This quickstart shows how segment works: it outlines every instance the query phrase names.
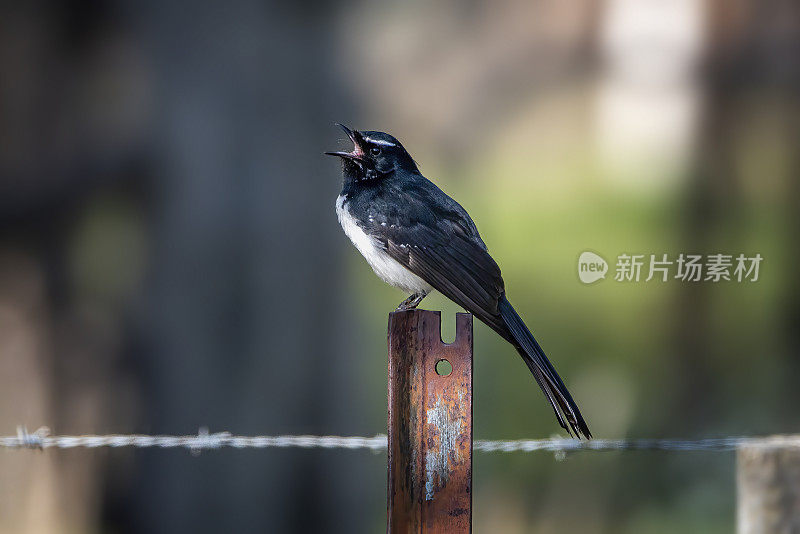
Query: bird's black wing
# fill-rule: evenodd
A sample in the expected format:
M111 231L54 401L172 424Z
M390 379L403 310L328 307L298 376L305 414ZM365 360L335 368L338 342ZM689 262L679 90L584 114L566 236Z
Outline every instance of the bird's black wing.
M475 315L517 348L552 407L562 427L578 435L591 436L577 406L557 373L532 335L506 298L504 284L499 267L489 254L472 220L462 207L426 179L427 183L399 192L403 201L400 209L378 209L371 218L370 232L393 258L447 297Z
M369 232L378 239L390 256L414 273L422 278L437 290L497 330L502 327L498 302L504 293L504 285L499 268L489 254L467 212L437 188L433 190L423 187L417 187L402 192L403 203L401 209L393 211L382 210L373 220Z

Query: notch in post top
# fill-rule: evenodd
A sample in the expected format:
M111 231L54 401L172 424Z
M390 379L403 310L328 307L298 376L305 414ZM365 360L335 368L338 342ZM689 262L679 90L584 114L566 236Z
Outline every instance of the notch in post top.
M390 322L390 326L397 321L404 321L400 324L407 324L416 323L422 327L425 333L429 336L435 336L443 346L451 346L455 348L464 348L469 347L471 352L473 318L472 314L461 312L456 313L456 329L454 341L450 343L443 342L441 331L441 311L437 311L418 309L411 310L395 311L389 314Z

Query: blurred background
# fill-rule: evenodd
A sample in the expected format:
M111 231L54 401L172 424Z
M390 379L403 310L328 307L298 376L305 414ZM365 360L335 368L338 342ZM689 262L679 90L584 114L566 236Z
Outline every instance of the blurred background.
M468 209L502 268L510 297L564 377L597 438L690 438L800 432L800 279L800 167L800 4L792 0L544 0L284 3L249 0L206 2L84 0L2 3L0 19L0 435L47 425L54 433L196 433L199 427L242 434L310 433L369 436L386 431L386 316L405 296L380 282L340 231L333 206L341 184L339 163L321 153L348 146L334 122L390 132L402 140L426 174ZM385 455L359 451L221 450L194 457L182 450L0 451L0 533L381 532L385 527ZM736 517L733 455L640 453L575 454L560 462L547 454L477 454L474 460L475 532L607 533L732 532ZM479 324L475 344L474 426L476 439L542 438L561 430L515 351ZM611 277L588 287L578 281L575 261L583 250L597 251L613 265L618 254L762 254L761 275L756 283L616 282ZM455 307L434 295L423 306L444 311L444 339L453 339Z

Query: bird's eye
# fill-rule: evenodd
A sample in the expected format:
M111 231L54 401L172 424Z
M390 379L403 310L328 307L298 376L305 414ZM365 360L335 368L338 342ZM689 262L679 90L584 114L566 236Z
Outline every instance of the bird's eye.
M370 150L370 154L374 156L376 156L380 155L381 151L381 148L377 147L371 147Z

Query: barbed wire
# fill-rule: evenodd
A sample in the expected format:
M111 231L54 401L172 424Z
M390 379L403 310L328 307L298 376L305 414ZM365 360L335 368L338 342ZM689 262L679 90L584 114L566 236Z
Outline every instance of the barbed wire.
M225 448L283 448L364 449L379 451L387 448L387 435L381 434L370 437L317 436L309 435L247 436L234 435L228 432L209 433L208 429L201 428L197 435L50 435L49 429L44 426L31 434L21 425L14 436L0 436L0 448L21 449L75 448L122 447L151 448L183 448L195 452ZM474 440L473 449L480 452L553 452L557 454L578 451L713 451L718 452L733 451L746 446L771 448L780 447L800 448L800 435L781 435L761 437L736 436L694 440L660 439L619 440L597 439L585 441L563 438L524 440Z

